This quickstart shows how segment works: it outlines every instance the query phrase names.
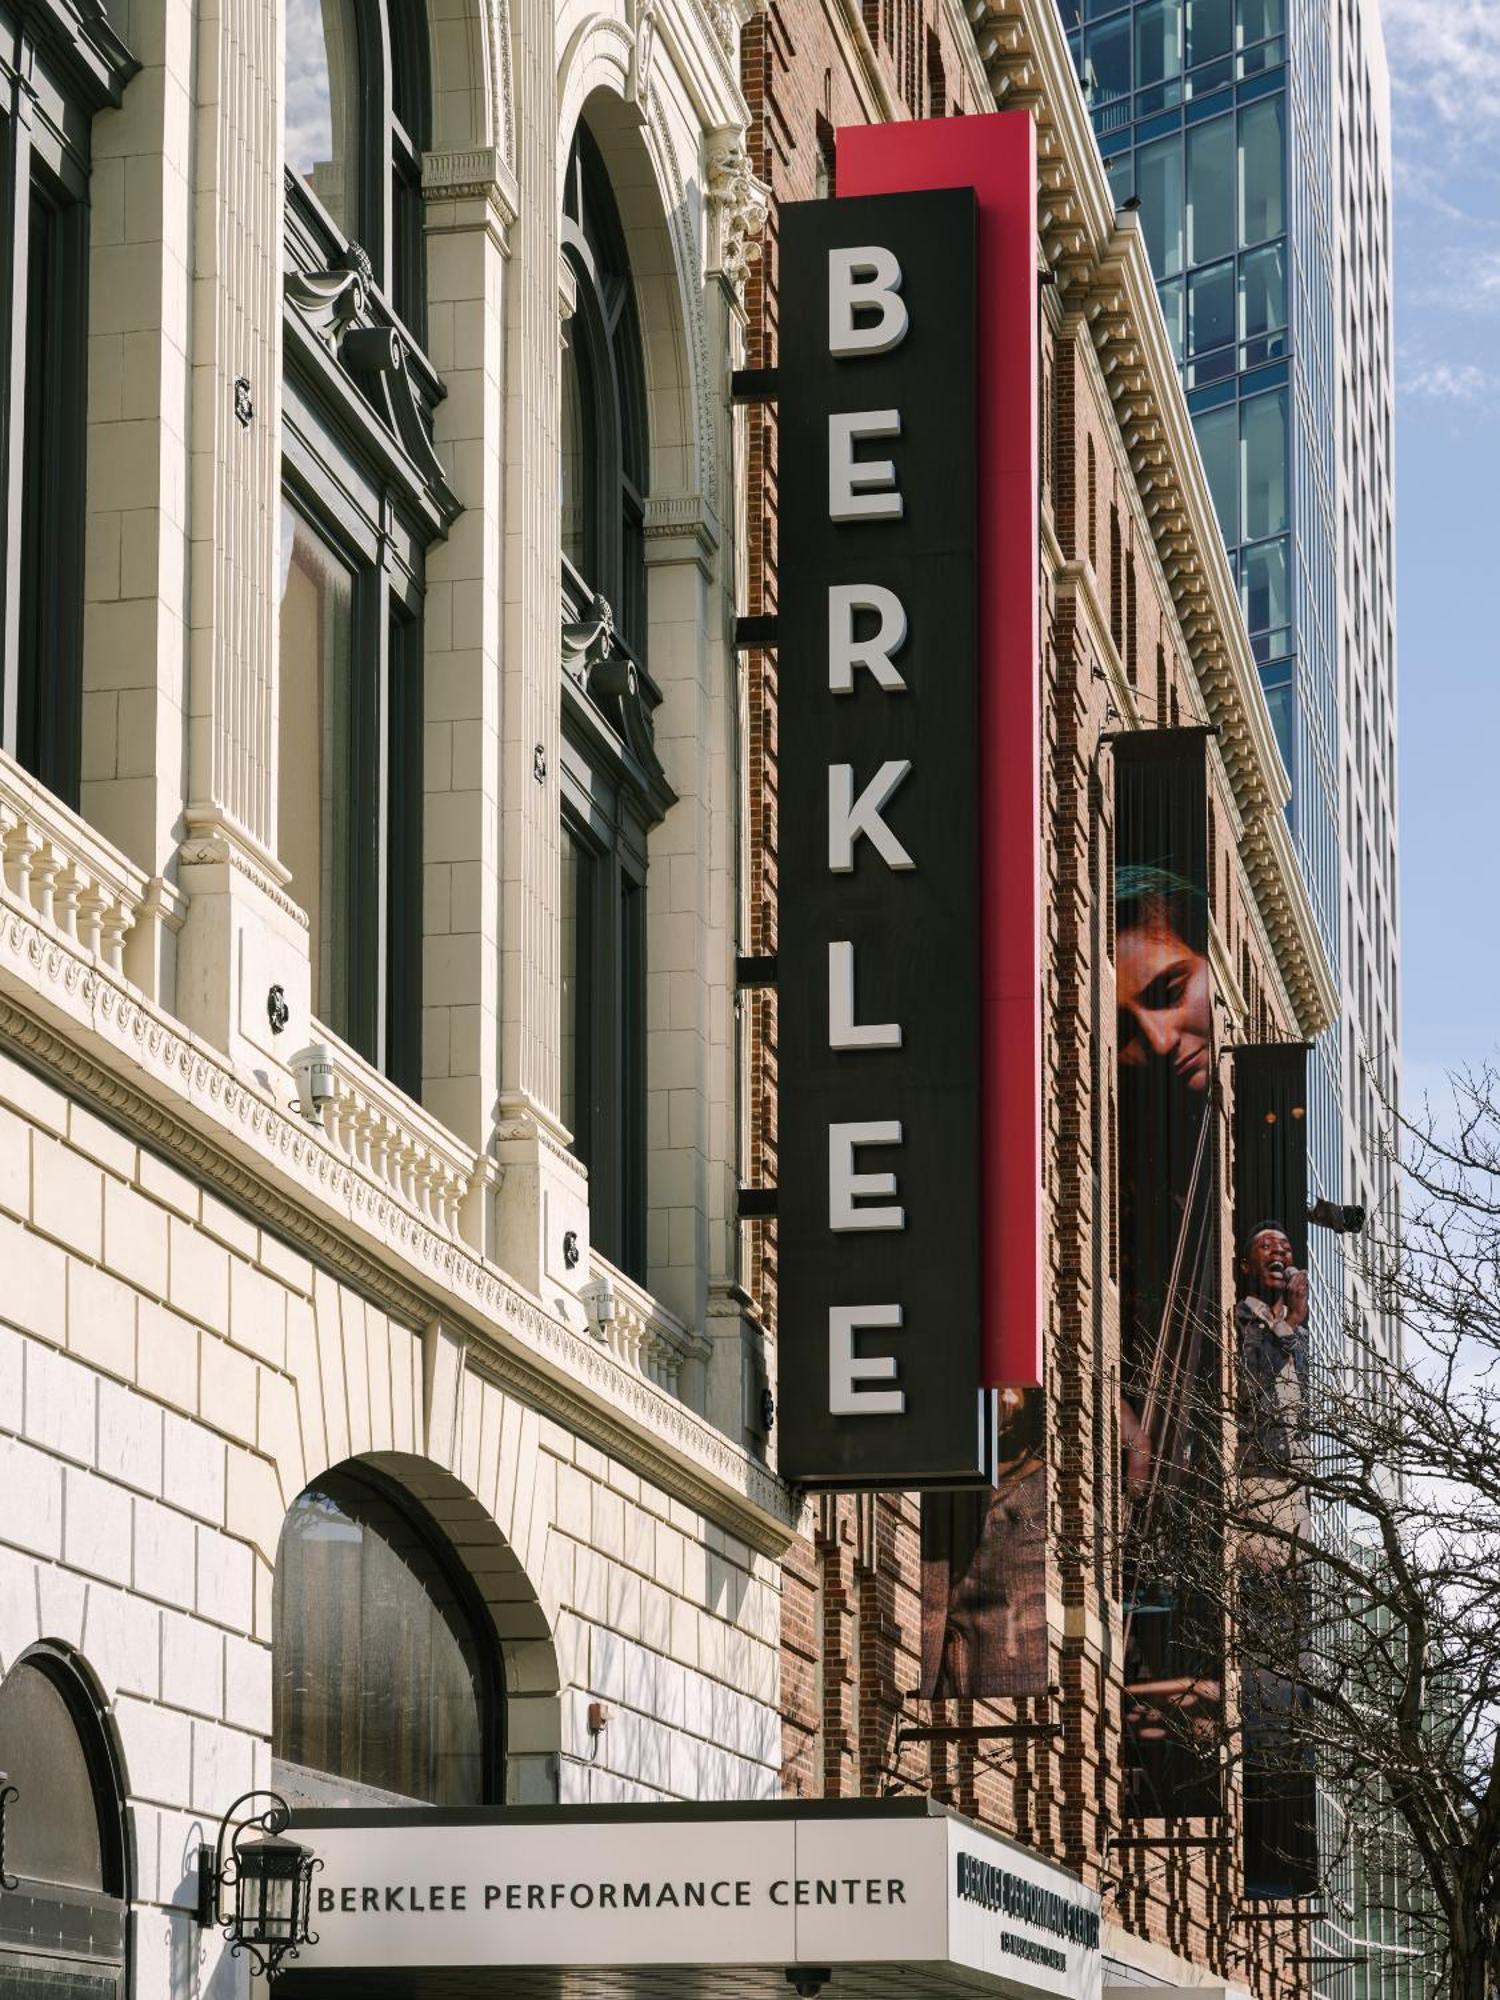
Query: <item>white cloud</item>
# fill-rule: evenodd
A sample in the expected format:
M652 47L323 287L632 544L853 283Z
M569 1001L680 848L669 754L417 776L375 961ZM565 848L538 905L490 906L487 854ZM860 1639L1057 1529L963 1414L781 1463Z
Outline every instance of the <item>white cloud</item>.
M1500 127L1500 10L1492 0L1384 0L1383 13L1393 89L1398 108L1413 110L1473 137L1481 127Z
M1470 406L1500 402L1500 379L1493 371L1472 363L1443 361L1403 361L1400 373L1400 386L1406 395L1441 403Z

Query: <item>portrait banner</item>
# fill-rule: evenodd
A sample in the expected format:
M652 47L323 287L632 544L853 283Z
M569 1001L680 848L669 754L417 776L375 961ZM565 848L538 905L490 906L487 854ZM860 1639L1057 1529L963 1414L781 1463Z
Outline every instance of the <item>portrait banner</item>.
M995 1485L987 1490L925 1494L922 1504L922 1693L925 1699L983 1698L1044 1694L1049 1683L1046 1606L1047 1481L1044 1391L1038 1387L998 1392Z
M1115 741L1114 959L1116 983L1121 1354L1119 1386L1126 1683L1124 1693L1125 1814L1130 1819L1215 1815L1222 1810L1223 1628L1211 1584L1221 1561L1222 1538L1213 1526L1224 1470L1215 1416L1221 1361L1219 1089L1209 951L1209 878L1206 731L1186 729L1133 732Z
M1307 1626L1297 1561L1311 1521L1304 1469L1309 1444L1309 1382L1314 1306L1308 1275L1307 1048L1301 1044L1270 1044L1238 1048L1234 1054L1235 1365L1237 1422L1236 1499L1243 1524L1238 1554L1241 1690L1246 1894L1272 1900L1310 1895L1319 1887L1315 1774L1305 1731L1298 1726L1307 1704L1296 1667Z

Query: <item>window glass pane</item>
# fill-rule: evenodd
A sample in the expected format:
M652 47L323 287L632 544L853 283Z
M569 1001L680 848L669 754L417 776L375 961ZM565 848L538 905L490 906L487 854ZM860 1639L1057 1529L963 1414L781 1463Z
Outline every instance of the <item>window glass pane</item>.
M1186 15L1186 60L1188 65L1195 68L1207 63L1220 62L1231 53L1233 11L1232 0L1187 0Z
M86 1751L61 1688L45 1669L22 1660L0 1684L0 1766L21 1796L6 1815L6 1870L24 1878L98 1892L114 1887L107 1880L98 1801Z
M288 502L282 503L279 725L279 853L292 875L290 892L309 916L313 962L314 1005L320 1019L337 1033L346 1034L350 1021L352 851L351 847L353 574Z
M563 829L561 864L561 1121L573 1135L573 1152L587 1164L590 1157L590 1051L592 1010L590 1004L592 905L594 890L594 858L567 826Z
M273 1755L283 1760L403 1797L449 1806L483 1804L488 1783L482 1643L441 1563L407 1511L373 1485L333 1471L300 1496L287 1516L278 1553L274 1595Z
M1134 155L1128 151L1106 162L1112 200L1116 210L1121 209L1134 192Z
M1275 688L1266 688L1265 694L1275 738L1285 767L1295 783L1295 771L1293 758L1291 684L1287 682Z
M593 472L585 367L577 349L584 330L576 319L568 331L562 358L562 390L560 463L561 538L563 554L584 577L592 578L591 529L592 506L591 495Z
M1245 365L1252 366L1272 358L1284 350L1284 341L1269 337L1280 334L1286 323L1284 267L1284 243L1275 243L1240 258L1240 338L1249 344Z
M1235 329L1235 264L1232 259L1190 275L1188 297L1188 352L1200 357L1218 350L1227 350L1228 372L1233 372ZM1214 378L1199 371L1194 378L1198 383Z
M1284 533L1288 524L1286 398L1284 390L1251 399L1241 406L1243 484L1242 497L1244 539L1253 540Z
M640 885L624 876L621 886L620 916L622 1060L621 1093L621 1224L620 1261L627 1274L644 1283L646 1276L645 994L646 974L645 935L645 893Z
M1252 633L1284 627L1289 620L1287 545L1283 539L1246 548L1241 556L1241 592L1247 625Z
M1232 546L1239 540L1238 502L1238 428L1236 407L1232 404L1225 408L1205 413L1194 418L1194 426L1221 531L1226 542Z
M1238 45L1242 48L1270 36L1283 34L1285 27L1285 11L1284 0L1239 0L1239 18Z
M1141 203L1141 225L1154 271L1159 278L1173 277L1184 269L1183 149L1180 139L1174 136L1142 148L1137 156L1137 188Z
M1183 50L1183 0L1148 0L1135 16L1136 46L1136 89L1143 90L1176 79L1181 75ZM1172 101L1162 96L1159 102ZM1158 108L1155 104L1144 108Z
M346 236L356 235L358 226L359 106L360 84L357 28L353 0L288 0L286 23L286 165L307 184Z
M1240 113L1239 158L1241 242L1252 245L1284 231L1284 158L1283 135L1284 97L1279 94L1243 108Z
M1234 118L1226 116L1189 129L1187 136L1187 254L1190 265L1210 262L1232 253L1235 248Z
M1184 354L1184 281L1180 278L1163 283L1159 289L1159 295L1174 356L1180 365Z
M1131 86L1131 25L1129 15L1125 13L1087 31L1085 46L1085 80L1089 88L1090 102L1096 106L1105 104L1129 93Z
M16 742L7 746L38 780L71 806L78 806L80 779L82 589L86 300L87 206L73 200L37 165L30 191L29 253L24 273L25 363L22 446Z

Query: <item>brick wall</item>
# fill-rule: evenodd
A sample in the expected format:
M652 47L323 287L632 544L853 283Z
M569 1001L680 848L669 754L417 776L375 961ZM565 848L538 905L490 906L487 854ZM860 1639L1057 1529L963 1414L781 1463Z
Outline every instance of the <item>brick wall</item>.
M914 1694L920 1679L920 1508L913 1495L826 1499L784 1567L782 1653L784 1787L797 1796L872 1796L923 1789L1059 1858L1093 1883L1128 1875L1105 1915L1139 1937L1238 1983L1253 1972L1231 1920L1234 1851L1171 1850L1105 1863L1107 1839L1120 1826L1120 1617L1111 1530L1118 1519L1118 1427L1111 1388L1119 1374L1114 1005L1108 886L1113 874L1112 774L1101 740L1130 704L1143 727L1206 719L1085 318L1044 288L1041 383L1042 641L1047 1326L1050 1475L1051 1701L922 1703ZM862 26L839 31L811 0L780 0L746 29L743 72L756 168L780 201L830 192L829 128L882 115L922 115L931 101L924 54L912 83L901 0L864 0ZM1242 1036L1290 1032L1235 841L1236 811L1222 763L1211 753L1212 898L1224 1005ZM775 656L751 660L751 841L757 951L774 950L776 843ZM751 410L750 609L776 608L774 409ZM771 998L759 1000L751 1096L756 1177L775 1182L775 1014ZM1059 1737L896 1746L900 1726L1028 1721L1057 1720ZM779 307L774 210L764 259L748 293L750 360L773 364ZM965 75L941 9L914 9L918 46L943 64L946 109L959 110ZM756 1293L774 1324L774 1225L757 1225Z

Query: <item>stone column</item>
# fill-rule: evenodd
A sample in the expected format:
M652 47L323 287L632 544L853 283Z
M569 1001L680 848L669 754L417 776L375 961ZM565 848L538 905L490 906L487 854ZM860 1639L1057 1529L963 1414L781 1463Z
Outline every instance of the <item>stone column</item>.
M126 973L154 998L171 1004L181 900L172 884L184 797L188 403L192 163L187 145L194 91L194 13L187 0L136 0L121 30L141 66L118 108L93 120L90 222L88 461L84 604L81 810L85 818L152 878L152 893L126 944Z
M307 920L285 892L288 875L276 859L276 705L282 336L282 92L284 15L276 0L220 0L198 16L194 164L188 657L189 665L188 795L179 879L190 900L179 952L177 1004L186 1023L251 1068L279 1058L306 1038L311 1000ZM292 1011L288 1032L276 1041L266 1015L271 985L282 986Z
M433 545L426 566L425 642L423 1095L425 1107L479 1151L489 1144L500 1083L502 628L505 592L502 496L506 419L506 313L511 230L518 209L514 179L495 148L466 148L428 153L424 164L428 281L428 352L447 390L435 419L435 440L463 510L445 542Z
M554 13L538 0L524 0L515 13L517 227L506 300L503 675L500 816L500 1091L494 1155L505 1171L495 1253L522 1282L550 1298L588 1279L586 1180L565 1147L557 1116L560 1085L559 979L560 567L558 464L560 380L560 266Z

